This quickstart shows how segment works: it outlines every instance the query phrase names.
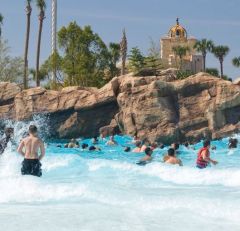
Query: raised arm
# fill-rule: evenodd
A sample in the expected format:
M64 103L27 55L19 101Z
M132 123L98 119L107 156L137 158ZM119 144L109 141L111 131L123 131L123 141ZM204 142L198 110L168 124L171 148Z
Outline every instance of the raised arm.
M41 155L40 153L39 160L41 161L45 155L45 149L44 144L41 140L40 142L40 149Z
M24 141L22 140L19 145L17 149L17 152L23 156L24 158L25 154L24 152L23 149L25 145L24 146Z

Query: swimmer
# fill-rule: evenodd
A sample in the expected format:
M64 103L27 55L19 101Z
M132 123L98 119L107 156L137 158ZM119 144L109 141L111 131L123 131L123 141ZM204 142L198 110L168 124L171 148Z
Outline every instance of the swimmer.
M100 151L102 150L98 147L94 146L90 146L89 149L89 151Z
M134 148L132 152L137 152L135 153L140 152L141 152L141 149L142 145L141 141L137 141L139 142L136 142L136 148Z
M17 150L24 158L22 165L21 171L22 175L31 175L38 176L38 177L42 176L41 164L40 162L43 158L45 155L45 149L44 145L42 141L38 136L37 132L37 128L34 124L29 127L29 136L23 139L20 144ZM40 155L38 155L38 151L40 148Z
M144 152L146 148L150 145L149 141L146 139L144 139L142 143L141 150L141 152Z
M186 141L184 144L184 145L187 149L191 148L189 146L189 142Z
M171 147L174 151L175 153L175 157L178 153L179 154L177 150L179 149L179 144L177 143L172 143L170 149ZM163 162L166 162L169 158L168 152L167 154L165 154L163 158Z
M228 148L230 149L237 148L238 140L235 138L231 138L229 139Z
M203 148L200 149L198 153L196 164L196 167L200 169L206 168L211 162L214 165L218 164L218 162L214 160L213 161L210 157L210 150L209 152L210 146L210 142L209 140L205 140L203 144Z
M125 147L124 150L124 152L130 152L131 150L131 148L129 147Z
M169 158L164 162L166 163L174 165L178 164L179 166L183 166L182 161L175 156L175 150L172 148L171 147L168 151L168 156Z
M145 154L146 154L142 159L141 158L139 162L136 163L139 165L144 165L152 161L152 156L153 150L149 147L148 146L145 150Z
M79 148L79 143L80 142L76 141L76 139L71 139L70 144L69 142L67 147L70 148Z
M114 136L110 136L110 139L107 143L107 145L111 146L115 145L119 145L118 144L114 139Z
M97 137L95 137L97 136L93 137L92 142L92 144L98 144L99 141Z
M84 143L81 145L81 146L83 150L88 148L88 144Z
M4 138L0 140L0 155L2 155L3 154L5 149L6 149L8 143L11 139L12 135L13 137L14 129L9 127L5 129L4 134L5 132L5 136Z
M159 147L160 149L164 149L165 145L161 143L160 142Z
M158 147L158 144L155 142L154 141L151 145L151 149L154 150Z

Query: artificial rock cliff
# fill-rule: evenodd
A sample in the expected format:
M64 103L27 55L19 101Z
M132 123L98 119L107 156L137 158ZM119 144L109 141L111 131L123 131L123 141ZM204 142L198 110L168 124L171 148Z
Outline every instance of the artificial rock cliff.
M23 91L16 84L10 83L0 83L0 120L8 119L17 120L30 120L34 114L48 114L48 125L52 136L61 138L84 137L90 137L98 134L99 130L104 133L107 134L120 130L123 134L137 135L141 138L147 138L151 141L157 141L169 143L175 140L181 141L188 140L198 140L205 137L215 139L223 137L239 131L240 127L240 86L227 81L222 80L204 73L199 73L183 80L175 80L174 71L170 70L161 73L161 76L139 77L135 77L128 75L117 77L113 79L101 89L92 88L70 87L65 88L60 91L52 91L41 88L33 88Z

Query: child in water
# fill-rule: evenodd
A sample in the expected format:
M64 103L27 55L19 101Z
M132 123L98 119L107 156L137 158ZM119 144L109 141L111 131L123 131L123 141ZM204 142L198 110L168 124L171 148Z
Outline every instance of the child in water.
M214 160L213 161L210 157L210 150L209 152L210 146L211 144L209 140L205 140L203 144L203 148L200 149L198 153L196 164L196 167L200 169L203 169L207 167L211 162L214 165L216 165L218 162Z
M179 166L183 166L182 161L175 156L175 150L172 148L171 147L168 151L168 159L164 162L166 163L174 165L178 164Z

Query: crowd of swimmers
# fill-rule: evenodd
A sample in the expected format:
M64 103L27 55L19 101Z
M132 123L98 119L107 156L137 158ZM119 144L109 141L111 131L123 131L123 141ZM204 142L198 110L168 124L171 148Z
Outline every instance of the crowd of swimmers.
M132 150L130 146L124 146L123 149L124 152L141 153L145 153L144 157L140 159L137 163L139 165L145 165L153 160L153 151L157 148L163 149L165 146L163 143L159 144L155 142L151 143L146 139L142 141L136 136L134 136L131 144L135 146ZM210 150L216 150L216 146L211 144L210 140L203 141L203 146L198 152L196 162L196 168L203 169L209 166L218 164L218 162L210 157ZM167 151L163 157L162 162L167 164L183 166L183 161L179 158L180 154L179 150L180 144L178 143L173 143ZM102 150L96 146L99 142L98 138L94 137L92 140L92 145L88 147L88 144L84 143L81 146L83 150L95 151L96 150ZM230 138L228 144L229 149L237 148L238 142L237 138ZM64 145L65 148L79 147L79 143L75 140L73 138L70 142ZM114 136L110 136L109 140L106 143L106 145L112 146L114 145L118 145L117 141L115 140ZM195 148L188 142L181 143L185 148L195 150Z
M35 125L31 125L28 130L28 134L24 136L19 145L17 149L18 153L22 155L24 159L22 163L21 173L24 175L42 176L41 164L40 162L45 155L45 149L43 141L38 137L38 130ZM131 150L131 146L124 146L123 148L124 152L141 153L145 153L145 156L136 163L139 165L145 165L153 160L152 154L155 149L158 148L162 149L165 148L164 144L159 144L155 142L151 143L146 139L142 141L136 136L134 136L131 144L136 146ZM198 152L196 160L196 168L203 169L209 166L218 164L217 161L212 159L210 155L210 150L216 150L216 146L211 146L211 142L208 140L203 141L203 146ZM179 151L180 143L173 143L167 151L167 152L163 157L162 162L167 164L183 166L183 163L179 157ZM63 148L82 148L83 150L94 151L101 151L101 149L97 146L99 143L98 137L94 137L91 141L91 145L84 143L80 144L76 139L71 139L70 142L65 144ZM0 141L0 155L3 154L9 142L13 136L14 132L14 128L6 128L4 132L5 134ZM237 148L238 142L237 138L229 138L228 148L230 149ZM119 145L115 138L113 134L106 143L106 145L111 146L115 146ZM194 147L190 146L189 141L182 144L188 149L194 149ZM62 147L62 145L57 145L57 147Z

